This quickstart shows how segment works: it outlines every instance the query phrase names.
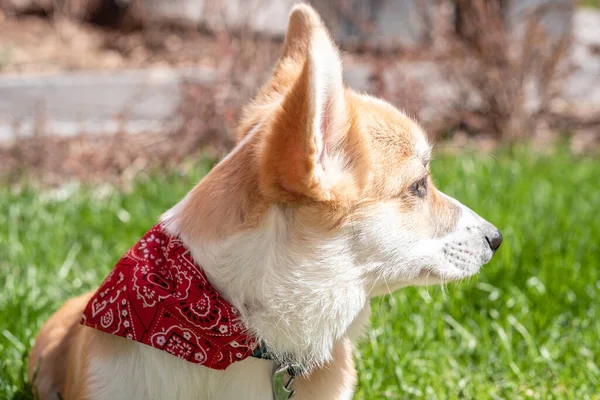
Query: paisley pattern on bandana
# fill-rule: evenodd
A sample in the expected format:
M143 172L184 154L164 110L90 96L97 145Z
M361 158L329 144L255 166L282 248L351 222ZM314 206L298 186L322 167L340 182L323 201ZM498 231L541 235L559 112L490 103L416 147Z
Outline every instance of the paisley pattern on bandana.
M179 358L214 369L223 370L233 363L244 359L251 355L256 346L255 339L248 335L245 326L241 323L237 310L220 296L179 238L172 237L163 230L159 224L146 233L139 242L124 255L106 278L85 308L80 322L84 325L109 333L137 341L169 353Z

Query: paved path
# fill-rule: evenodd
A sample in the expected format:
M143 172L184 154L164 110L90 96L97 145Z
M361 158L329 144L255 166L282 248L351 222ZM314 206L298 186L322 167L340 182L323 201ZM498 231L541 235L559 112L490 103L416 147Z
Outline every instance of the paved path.
M65 73L58 75L8 75L0 76L0 141L12 140L17 130L19 135L30 136L34 133L36 124L43 123L47 131L60 135L73 135L82 130L91 134L110 133L117 130L121 114L127 132L131 132L160 129L165 119L172 116L180 98L179 85L182 80L189 80L209 84L216 78L216 71L207 69L194 68L190 69L175 69L132 70L106 73L83 72L79 73Z

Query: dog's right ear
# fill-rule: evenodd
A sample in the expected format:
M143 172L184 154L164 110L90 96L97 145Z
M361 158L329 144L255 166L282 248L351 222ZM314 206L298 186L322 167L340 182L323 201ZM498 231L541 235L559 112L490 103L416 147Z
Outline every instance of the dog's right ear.
M261 89L252 102L245 106L242 113L243 117L238 128L238 142L242 140L253 127L257 126L264 116L261 110L263 105L269 105L275 97L284 96L297 79L308 56L312 38L316 30L327 32L317 12L307 4L300 3L294 6L289 16L288 26L285 38L283 51L277 62L269 80Z
M325 29L320 17L314 9L308 5L300 3L296 5L292 10L289 17L288 27L285 39L284 47L280 62L290 59L296 61L303 62L307 57L312 36L316 29Z
M280 105L272 114L260 148L261 168L260 186L263 192L270 199L283 202L306 198L318 201L335 202L354 193L354 183L346 137L349 130L350 116L346 101L342 73L342 65L339 52L316 12L307 5L298 5L292 11L283 55L271 85L278 85L277 78L285 79L286 70L296 69L299 73L291 77L291 82L285 85Z
M271 79L267 86L264 88L265 92L281 92L286 90L290 87L290 82L294 80L303 65L308 58L312 41L316 31L320 31L324 33L328 36L327 30L317 12L307 4L301 3L294 6L289 17L288 26L285 38L283 51L276 65Z

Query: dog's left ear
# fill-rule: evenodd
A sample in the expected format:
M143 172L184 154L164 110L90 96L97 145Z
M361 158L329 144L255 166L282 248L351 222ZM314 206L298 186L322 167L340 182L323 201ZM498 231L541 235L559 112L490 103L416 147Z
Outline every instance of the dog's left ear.
M272 121L261 150L261 184L263 191L279 200L287 201L305 197L320 201L333 201L343 192L347 192L352 179L347 167L346 137L349 129L349 118L345 97L340 56L318 16L310 7L302 5L292 12L284 53L297 59L303 55L304 59L300 74L286 94Z

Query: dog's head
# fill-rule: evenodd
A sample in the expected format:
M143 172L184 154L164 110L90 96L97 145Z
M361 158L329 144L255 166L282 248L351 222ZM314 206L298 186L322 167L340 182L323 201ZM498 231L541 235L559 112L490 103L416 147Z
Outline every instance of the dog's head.
M334 339L343 333L370 295L405 286L455 280L473 275L490 259L503 239L498 230L464 205L437 190L430 175L431 148L422 129L415 121L386 102L356 92L344 86L340 56L318 15L307 5L297 5L291 15L283 52L271 79L244 112L237 146L188 196L166 221L176 217L179 232L200 248L193 255L206 267L210 278L240 309L251 327L269 343L285 347L275 335L269 338L268 330L284 331L292 346L299 346L310 330L329 331ZM311 315L321 313L324 307L335 322L313 320Z
M273 101L266 96L282 96L268 117L267 131L260 143L260 188L272 202L296 205L306 219L303 225L330 231L341 230L351 234L354 254L368 280L390 285L421 283L464 278L477 272L491 257L500 244L501 236L497 229L462 204L438 191L432 181L429 170L431 148L422 129L409 117L386 102L344 88L340 57L319 17L309 7L301 5L292 12L283 55L272 80L255 103L246 111L252 124L257 109ZM242 127L242 136L251 129Z

